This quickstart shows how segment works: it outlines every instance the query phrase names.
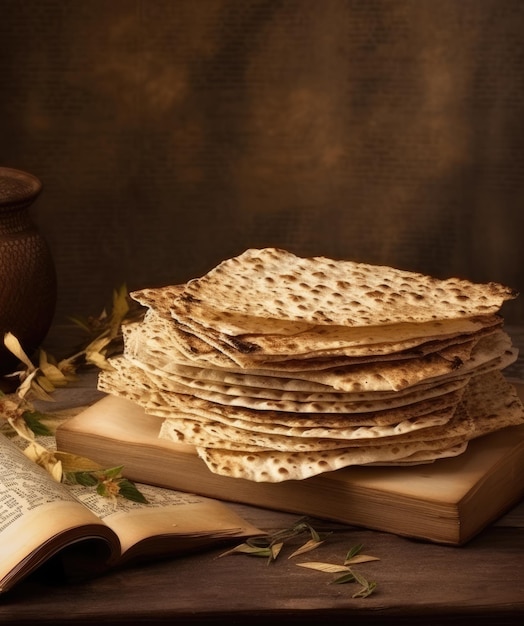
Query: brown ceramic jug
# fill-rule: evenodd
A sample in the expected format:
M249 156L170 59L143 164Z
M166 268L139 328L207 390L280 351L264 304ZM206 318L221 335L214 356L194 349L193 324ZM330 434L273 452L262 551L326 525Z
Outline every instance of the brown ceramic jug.
M11 332L17 337L27 354L31 356L40 345L49 330L54 315L56 302L56 278L54 262L47 244L33 222L28 211L29 207L41 192L42 185L39 179L28 173L10 168L0 167L0 377L12 372L18 364L18 360L4 347L4 336L7 331Z

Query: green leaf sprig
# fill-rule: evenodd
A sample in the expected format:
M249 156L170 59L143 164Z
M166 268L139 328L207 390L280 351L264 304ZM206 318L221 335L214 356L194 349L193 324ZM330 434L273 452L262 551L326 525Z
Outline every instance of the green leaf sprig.
M34 410L27 410L22 413L22 417L29 429L37 436L52 436L53 434L52 430L46 425L42 422L47 416L40 411L32 409Z
M80 471L68 471L64 472L65 480L70 483L90 487L95 487L96 491L99 495L104 497L113 498L120 495L129 500L142 503L147 503L147 500L133 482L123 477L122 474L123 466L116 467L102 470Z

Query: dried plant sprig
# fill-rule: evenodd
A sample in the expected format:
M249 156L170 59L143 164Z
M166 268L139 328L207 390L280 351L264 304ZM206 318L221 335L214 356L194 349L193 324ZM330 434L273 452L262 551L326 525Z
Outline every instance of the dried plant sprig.
M26 456L49 473L56 482L63 482L63 470L61 461L56 456L53 452L41 445L36 441L31 441L23 451Z
M49 450L35 440L35 436L53 435L42 421L46 416L34 408L31 399L54 401L53 392L75 380L78 368L85 364L92 364L102 369L109 368L108 356L118 350L122 335L121 327L131 310L127 290L124 286L113 292L113 305L109 314L104 310L98 318L91 318L88 327L90 334L88 341L71 355L59 361L44 351L40 349L38 366L34 364L25 352L16 336L8 331L4 336L4 345L20 361L20 369L10 374L10 378L18 379L18 385L13 394L6 395L0 393L0 429L7 434L17 435L27 442L24 454L47 471L57 482L74 482L94 486L100 495L113 498L119 495L136 502L146 502L145 498L131 481L121 475L122 467L106 469L100 468L75 471L63 471L63 453Z
M98 495L115 500L117 496L122 496L134 502L147 503L145 496L139 491L134 483L122 476L123 465L114 468L86 471L70 471L64 472L65 482L91 487L94 487Z
M332 580L332 584L343 584L355 582L360 585L360 589L351 596L354 598L364 598L374 593L377 587L376 581L370 581L349 565L371 561L379 560L377 557L361 554L362 544L358 544L350 549L346 555L343 564L338 564L322 562L309 562L297 563L299 566L328 573L341 573L341 575Z
M122 333L122 325L131 319L131 314L135 317L142 314L132 307L125 285L113 291L112 306L109 313L104 309L98 317L90 317L84 322L77 318L77 324L88 332L88 339L70 355L58 361L51 355L42 349L39 352L39 362L36 366L29 358L15 335L8 331L4 336L4 345L19 360L21 368L7 376L13 379L18 378L18 384L15 394L22 400L35 399L53 401L52 393L59 387L63 387L75 380L78 369L85 364L94 365L101 369L110 368L107 357L121 349Z
M313 527L307 518L302 518L289 528L278 531L272 534L250 538L243 543L236 546L219 555L219 557L236 554L241 554L266 558L269 564L274 562L287 541L307 532L311 536L307 542L293 552L288 558L292 558L319 547L330 533L318 533ZM334 585L355 582L361 587L351 596L355 598L364 598L374 593L377 587L377 583L366 579L361 573L354 570L350 565L371 561L379 560L378 557L361 554L362 544L357 544L348 551L342 564L316 561L296 563L301 567L332 574L342 574L331 581Z
M106 359L122 350L123 341L122 334L122 324L140 319L143 315L143 308L130 299L126 286L122 284L120 288L114 290L112 296L112 305L109 312L104 308L98 317L90 316L86 317L72 316L69 319L86 334L86 341L72 354L65 361L76 364L80 359L89 364L95 365L101 369L111 368Z
M304 534L308 534L310 538L306 543L292 553L288 558L312 550L321 545L329 533L318 533L306 517L300 519L289 528L280 530L274 533L256 537L249 538L243 543L223 553L218 556L225 556L231 554L245 554L254 556L267 558L268 564L274 562L277 558L286 542L288 542L296 537Z

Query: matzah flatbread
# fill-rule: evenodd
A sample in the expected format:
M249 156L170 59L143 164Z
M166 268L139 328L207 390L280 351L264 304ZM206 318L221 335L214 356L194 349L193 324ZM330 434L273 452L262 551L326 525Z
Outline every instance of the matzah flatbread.
M418 442L388 446L374 445L343 449L302 452L286 452L274 451L248 452L214 449L206 447L198 447L197 452L212 472L226 476L246 479L256 482L281 482L285 480L302 480L323 473L333 471L354 465L362 465L378 462L391 462L405 459L420 451L426 453L426 458L431 456L431 450L441 451L445 442ZM448 444L450 448L462 443L459 439L449 438Z
M387 446L417 442L439 441L438 447L442 446L442 441L450 437L452 432L454 438L461 437L465 438L473 432L473 426L470 419L458 420L454 427L445 426L449 419L445 420L442 425L437 424L429 428L401 431L395 427L383 428L380 436L372 436L372 429L360 429L366 432L366 436L353 436L345 438L331 438L323 436L307 437L292 432L280 432L276 430L269 432L244 429L226 424L222 422L185 418L163 421L159 437L187 444L214 449L223 449L251 451L275 450L285 452L292 452L296 451L307 452L326 450L336 450L373 445Z
M108 361L114 369L100 372L98 389L133 400L159 421L159 437L192 444L212 472L259 481L299 480L352 465L425 463L462 453L471 439L524 421L522 405L500 372L517 358L517 352L503 328L499 308L517 293L498 283L478 284L455 278L443 280L392 268L318 257L303 259L280 249L249 250L220 264L204 276L181 285L138 290L131 295L147 309L142 320L123 327L124 354Z
M373 362L366 361L360 366L353 361L336 367L337 361L327 361L326 367L296 370L273 364L265 369L261 367L249 370L251 376L255 373L264 376L283 376L289 379L302 380L322 384L335 390L347 392L368 392L397 391L414 386L430 379L441 380L449 376L455 376L491 361L495 365L499 362L505 367L517 359L518 354L511 344L511 338L501 330L480 339L474 347L468 360L464 364L454 358L453 347L446 348L440 353L432 353L418 358ZM132 337L127 343L125 354L131 358L154 362L157 368L169 372L173 364L194 365L199 364L183 352L177 352L177 348L167 338L165 348L168 352L164 359L160 339L151 350L151 354L145 357L149 348L142 346ZM226 368L223 363L215 368L238 372L242 369L230 362ZM153 314L148 318L153 324L164 323ZM158 332L157 338L163 336Z
M455 407L462 394L462 389L446 393L435 398L425 399L398 407L389 407L378 410L366 410L362 412L319 412L313 409L329 409L329 403L314 403L303 413L265 408L254 409L241 406L232 403L225 405L190 395L173 392L164 392L156 387L139 369L120 359L112 359L113 371L102 371L99 377L99 389L119 395L131 396L152 415L157 414L157 407L169 409L173 415L188 414L212 420L227 421L232 424L247 422L257 429L256 424L276 425L281 424L287 428L300 427L342 428L348 426L352 429L356 426L378 426L396 424L409 418L421 418L426 415L428 420L437 419L432 416L440 409ZM343 432L338 436L347 436Z
M241 375L225 372L222 379L207 378L208 370L202 370L203 377L189 375L173 374L167 375L160 372L150 364L131 359L126 359L132 364L141 369L159 390L185 393L220 403L220 399L229 404L222 396L231 396L241 402L244 398L248 407L252 400L261 399L299 403L343 403L347 410L368 411L396 406L404 406L418 400L440 396L444 393L460 389L468 382L466 376L445 382L439 385L417 385L415 389L406 389L401 392L394 392L379 394L351 393L336 390L324 385L303 381L298 381L259 376L246 376L246 381ZM285 385L289 383L302 382L304 385Z
M505 426L523 424L522 406L510 387L499 376L476 377L472 381L471 400L468 404L468 410L474 409L476 413L471 423L475 425L464 434L435 440L393 443L389 445L373 445L342 449L300 452L284 452L277 450L254 452L247 452L201 447L197 448L198 454L213 472L223 475L256 481L279 482L285 480L301 480L328 471L332 471L353 465L385 463L408 459L411 454L421 452L429 459L434 448L437 452L457 446L456 450L462 449L467 441L492 431L489 424L494 425L498 419L503 420ZM496 393L499 386L503 387L503 394ZM507 399L501 401L501 396Z
M465 337L469 334L473 340L481 331L499 326L502 320L494 315L458 320L447 320L445 324L440 320L419 324L402 323L379 327L312 326L307 330L288 335L268 334L230 336L200 324L192 317L175 317L177 324L171 323L167 302L179 293L179 286L147 291L147 298L141 291L132 294L139 302L146 303L150 310L146 316L150 331L165 336L170 335L172 342L192 360L202 360L220 366L230 361L242 367L251 367L266 363L286 361L285 368L291 369L290 361L305 360L298 367L317 368L324 367L336 357L341 359L340 364L351 362L348 356L357 359L396 354L414 351L405 357L437 351L445 347L465 342ZM172 308L181 301L179 296Z
M422 323L487 315L498 312L505 301L516 297L516 291L498 283L479 284L456 278L441 280L421 274L388 267L319 257L302 258L280 248L249 249L239 256L222 262L205 275L186 284L182 296L189 305L193 302L228 314L322 325L349 326L382 326L398 323ZM215 328L218 322L216 316L212 323Z

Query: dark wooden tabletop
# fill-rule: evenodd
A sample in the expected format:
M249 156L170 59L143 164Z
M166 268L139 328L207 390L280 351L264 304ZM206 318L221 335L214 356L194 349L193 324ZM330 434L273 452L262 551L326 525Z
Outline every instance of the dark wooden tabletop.
M503 625L521 623L524 613L524 502L464 546L452 547L414 541L388 534L329 523L317 523L314 528L333 531L322 546L300 558L289 559L287 551L270 564L264 558L241 555L217 557L225 551L223 547L180 558L129 567L77 584L63 582L54 572L42 570L0 598L0 624L47 624L203 624L222 623L226 617L229 624L268 624L271 618L285 619L286 624L318 624L323 617L331 624L477 624ZM381 559L353 567L361 574L377 583L376 591L366 598L352 598L358 586L354 584L337 585L331 583L333 575L296 566L302 559L339 563L350 547L361 543L364 551ZM247 518L268 531L289 527L297 516L232 504Z
M82 624L210 624L217 623L267 625L272 618L284 619L287 624L318 624L323 618L330 626L340 624L468 624L496 626L521 623L524 616L524 500L464 546L454 547L421 542L385 533L320 521L313 525L319 531L331 530L331 534L322 546L300 558L289 559L286 551L270 564L264 558L241 555L218 557L226 548L221 547L188 556L114 570L96 578L76 584L64 581L57 572L45 567L0 598L0 623L5 626L37 623L41 625ZM380 558L354 567L358 572L377 583L376 592L365 598L353 598L358 584L332 585L333 575L297 566L297 562L309 560L340 563L349 549L363 543L363 552ZM269 532L290 527L299 516L234 504L229 505L260 528Z

